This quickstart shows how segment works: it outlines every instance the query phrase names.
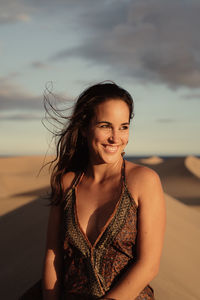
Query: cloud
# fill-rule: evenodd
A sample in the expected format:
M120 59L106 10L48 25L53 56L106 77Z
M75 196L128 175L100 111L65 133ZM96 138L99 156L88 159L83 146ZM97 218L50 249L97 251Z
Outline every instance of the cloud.
M85 7L88 3L92 4L91 0L79 0L75 1L71 0L55 0L57 1L51 0L36 1L34 0L0 0L0 25L6 24L10 24L18 22L27 22L36 16L40 14L44 15L58 15L66 11L66 15L68 11L73 12L72 11L79 11L79 7Z
M38 120L42 120L42 116L38 114L30 113L26 112L28 113L12 113L14 112L5 114L0 114L0 121L29 121Z
M0 7L0 24L7 24L19 22L26 22L30 21L31 18L30 13L31 13L33 9L26 1L20 0L1 0Z
M53 82L47 82L45 92L40 95L34 95L24 89L15 83L11 81L9 76L7 77L0 77L0 112L4 112L0 116L4 119L11 119L10 114L15 120L20 119L25 119L29 118L35 119L40 118L41 112L45 113L44 104L44 94L49 100L51 104L55 109L64 111L68 109L73 106L73 99L66 95L54 93L54 89ZM48 109L51 111L51 107L47 104ZM7 113L9 110L9 116Z
M32 63L32 67L37 68L43 68L50 62L56 62L60 60L67 60L73 58L79 58L91 62L96 66L104 66L108 72L131 79L138 80L142 83L166 84L172 88L183 87L196 88L200 88L200 40L199 36L200 20L200 2L197 0L126 0L122 1L118 0L103 0L99 1L87 0L70 0L66 1L60 0L55 1L51 0L38 1L32 0L27 1L23 0L1 0L0 23L25 22L36 17L42 18L43 22L53 20L59 21L63 29L67 28L66 36L71 29L75 36L76 32L81 36L78 40L79 44L73 47L64 49L49 57L46 62L42 62L36 61Z
M39 61L35 61L31 63L31 67L35 68L36 69L45 69L49 67L50 66L46 63Z
M190 100L200 100L200 93L192 93L190 94L186 94L182 96L183 99Z
M38 110L42 109L43 101L43 95L39 96L32 95L32 94L24 90L15 84L8 81L7 78L0 78L0 111L9 110L21 109L24 110L31 109Z
M88 32L88 36L83 39L78 46L65 49L50 57L50 61L54 61L79 57L91 61L96 65L102 65L106 66L121 76L126 76L130 78L136 78L142 82L164 83L173 88L184 86L191 88L200 88L200 40L199 36L200 20L200 1L187 1L171 0L167 1L159 0L134 0L121 3L118 1L101 1L101 7L98 11L99 6L89 7L87 12L83 9L82 13L78 19L78 23L81 29Z

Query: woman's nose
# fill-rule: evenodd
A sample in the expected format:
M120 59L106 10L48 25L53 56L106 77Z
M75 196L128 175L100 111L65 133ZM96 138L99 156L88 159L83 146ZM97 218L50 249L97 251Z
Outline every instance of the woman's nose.
M109 137L109 141L113 143L113 144L117 144L119 140L119 132L116 130L112 130Z

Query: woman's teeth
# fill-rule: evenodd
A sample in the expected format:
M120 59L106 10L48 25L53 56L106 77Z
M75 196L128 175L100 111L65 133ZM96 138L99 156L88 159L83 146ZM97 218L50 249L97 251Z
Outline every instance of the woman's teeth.
M118 146L107 146L105 147L108 152L116 152L118 150Z

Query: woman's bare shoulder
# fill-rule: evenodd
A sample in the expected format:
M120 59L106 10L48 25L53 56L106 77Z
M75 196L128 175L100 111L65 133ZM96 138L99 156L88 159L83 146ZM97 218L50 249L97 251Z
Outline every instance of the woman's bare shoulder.
M155 186L160 186L161 182L160 181L159 175L152 169L148 167L138 164L127 161L126 162L126 179L129 190L136 201L136 203L137 203L142 191L149 191L152 186L157 187Z
M65 191L71 188L73 182L75 178L75 174L76 176L75 172L70 171L66 173L62 176L61 185L62 185L63 191Z
M152 169L146 166L138 164L128 161L126 161L126 175L128 180L134 179L136 178L140 180L145 181L151 179L153 180L154 179L159 177L157 173Z

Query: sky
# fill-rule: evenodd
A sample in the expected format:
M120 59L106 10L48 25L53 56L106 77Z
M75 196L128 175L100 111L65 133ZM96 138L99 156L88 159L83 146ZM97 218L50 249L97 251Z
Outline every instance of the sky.
M134 100L135 106L135 116L131 123L129 143L126 150L126 155L200 155L200 36L199 32L200 24L200 0L100 0L0 0L0 155L17 155L52 154L56 149L50 133L43 124L42 120L45 115L43 104L44 90L49 87L56 96L57 101L72 105L80 93L90 85L106 80L112 80L130 92Z

